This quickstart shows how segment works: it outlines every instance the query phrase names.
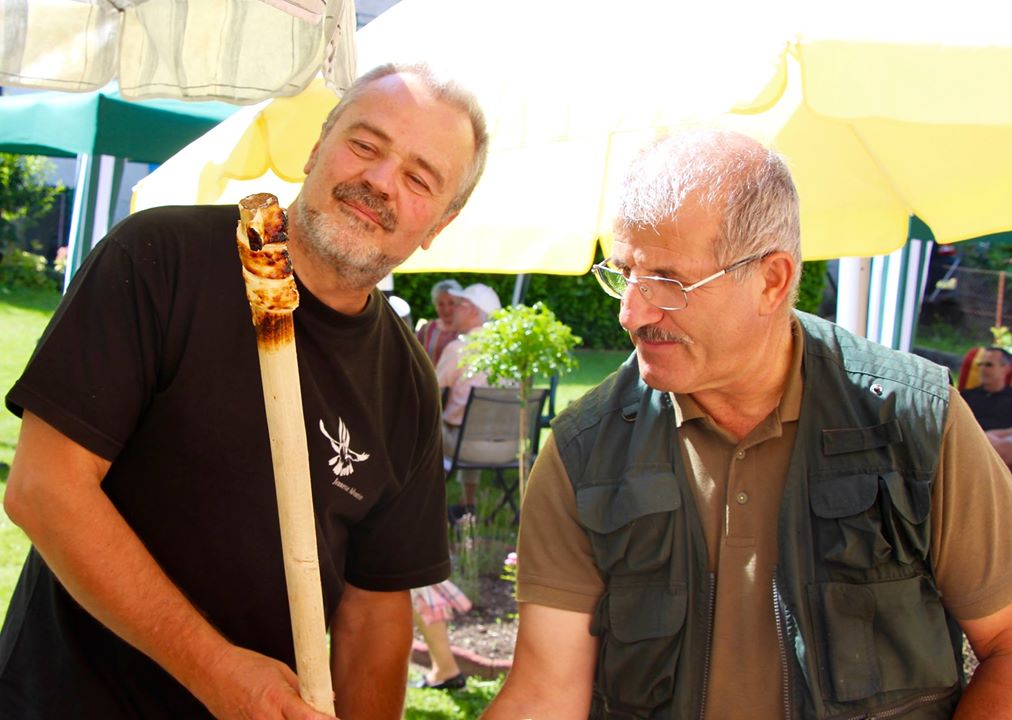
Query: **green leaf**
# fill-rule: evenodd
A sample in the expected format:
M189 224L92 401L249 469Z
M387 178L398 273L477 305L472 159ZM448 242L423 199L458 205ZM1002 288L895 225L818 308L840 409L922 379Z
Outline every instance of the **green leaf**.
M572 351L582 340L574 335L570 327L558 320L553 312L541 301L532 306L520 305L508 307L495 312L481 328L469 335L461 361L461 366L474 373L484 373L491 385L518 384L530 385L534 378L567 372L577 366Z

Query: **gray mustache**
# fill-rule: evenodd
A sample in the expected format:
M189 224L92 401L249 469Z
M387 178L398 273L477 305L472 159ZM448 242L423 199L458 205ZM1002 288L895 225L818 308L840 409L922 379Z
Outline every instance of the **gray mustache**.
M340 201L350 201L363 206L375 213L379 219L381 227L388 232L393 232L396 227L396 215L383 200L374 193L365 184L351 183L341 183L333 187L331 194L334 199Z
M675 342L689 345L694 343L688 336L681 335L663 330L655 326L644 326L637 329L632 333L637 339L641 339L650 342Z

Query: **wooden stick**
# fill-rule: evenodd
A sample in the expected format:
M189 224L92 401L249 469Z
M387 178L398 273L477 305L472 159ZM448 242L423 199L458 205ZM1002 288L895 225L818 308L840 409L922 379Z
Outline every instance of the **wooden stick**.
M334 715L333 691L329 665L307 443L297 360L292 313L298 305L298 295L286 246L287 226L284 214L273 195L257 193L240 201L240 220L236 238L256 334L276 491L297 672L301 698L316 710Z

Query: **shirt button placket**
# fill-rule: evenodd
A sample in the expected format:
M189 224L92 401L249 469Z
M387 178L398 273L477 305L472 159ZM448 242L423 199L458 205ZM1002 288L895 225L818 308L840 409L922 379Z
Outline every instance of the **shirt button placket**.
M738 505L745 505L748 501L748 494L744 491L738 491L734 493L734 499ZM738 448L735 452L735 458L739 461L743 460L746 456L746 450ZM734 474L737 475L737 469Z

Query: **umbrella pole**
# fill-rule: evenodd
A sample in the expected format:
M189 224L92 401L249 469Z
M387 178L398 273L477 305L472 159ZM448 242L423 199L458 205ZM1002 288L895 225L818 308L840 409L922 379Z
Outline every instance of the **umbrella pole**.
M326 640L326 628L317 545L315 517L292 314L299 301L287 250L284 218L274 196L262 194L249 197L240 202L241 218L237 232L237 241L256 334L278 507L282 546L298 679L301 697L316 710L334 715L333 691ZM266 206L272 209L281 220L280 229L275 227L279 240L272 243L274 233L264 230L263 219L257 211ZM258 247L252 247L249 238L254 238Z
M997 291L997 296L995 314L995 327L1001 327L1003 324L1003 314L1004 296L1005 282L1006 274L1004 270L999 272Z

